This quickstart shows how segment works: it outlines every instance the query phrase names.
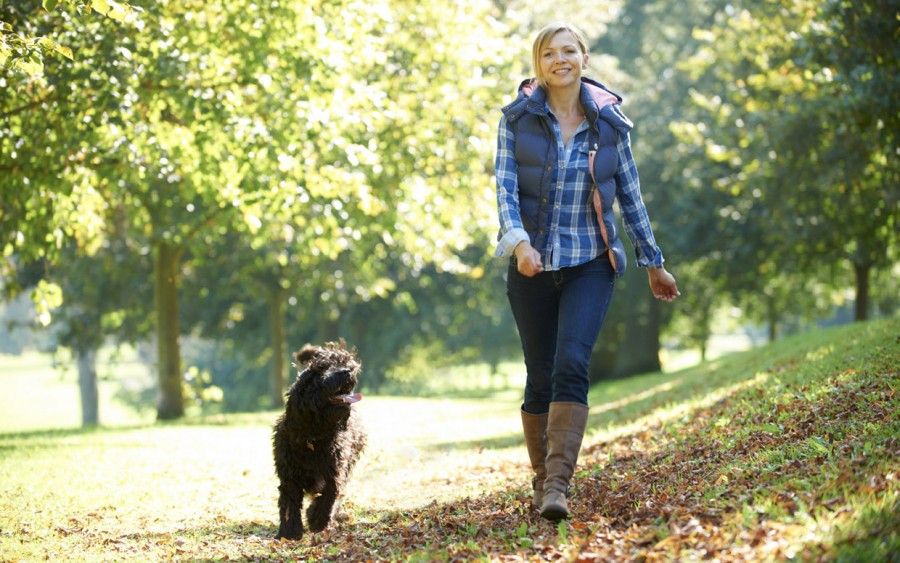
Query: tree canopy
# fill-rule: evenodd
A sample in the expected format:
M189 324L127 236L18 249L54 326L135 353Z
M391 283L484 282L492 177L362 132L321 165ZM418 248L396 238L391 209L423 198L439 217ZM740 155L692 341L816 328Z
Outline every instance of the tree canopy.
M310 340L345 338L365 355L376 387L426 349L436 363L449 358L478 358L495 366L501 357L517 354L515 332L503 294L503 265L490 258L496 227L492 162L498 111L527 73L531 35L558 11L557 3L474 0L446 4L405 0L239 0L231 2L30 1L0 4L0 270L7 295L31 285L42 322L71 326L87 321L120 340L145 339L152 325L157 357L160 419L184 413L186 368L179 338L189 334L210 339L235 361L227 377L246 382L252 398L233 405L278 404L286 380L288 349ZM592 73L625 97L644 193L656 234L685 295L674 310L655 304L636 270L621 285L596 352L594 379L656 369L662 337L704 348L715 311L727 302L742 309L748 320L768 322L772 338L786 319L827 311L853 286L858 319L866 317L873 299L892 304L872 280L888 278L897 261L897 4L892 0L840 1L621 0L600 6L567 4L568 14L584 27L592 45ZM147 280L141 291L130 289L137 271ZM68 345L100 346L100 338Z

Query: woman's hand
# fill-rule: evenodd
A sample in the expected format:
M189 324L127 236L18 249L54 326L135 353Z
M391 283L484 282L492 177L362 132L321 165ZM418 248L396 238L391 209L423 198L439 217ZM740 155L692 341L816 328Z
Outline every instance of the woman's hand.
M668 272L662 267L657 268L648 268L649 285L655 298L665 301L670 302L680 295L674 276Z
M517 261L517 269L520 274L527 277L531 277L543 271L540 253L532 247L528 241L522 241L515 247L514 251Z

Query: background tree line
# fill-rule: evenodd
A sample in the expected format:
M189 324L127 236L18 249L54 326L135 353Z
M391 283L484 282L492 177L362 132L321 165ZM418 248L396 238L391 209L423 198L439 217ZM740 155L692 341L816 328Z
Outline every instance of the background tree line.
M227 3L129 2L115 18L92 13L86 2L2 4L5 45L58 45L43 54L3 47L0 104L0 239L3 245L3 287L8 295L32 290L40 319L55 326L58 342L77 354L85 412L96 412L96 351L105 341L155 342L159 419L180 417L190 392L180 337L203 336L212 346L189 362L225 390L226 407L238 410L280 404L290 349L304 342L344 338L359 349L366 365L365 385L377 390L397 366L424 350L432 366L459 360L497 362L518 355L518 342L505 299L503 265L491 258L495 226L492 174L497 112L528 68L530 37L559 8L556 3L313 0L260 2L242 0ZM643 273L633 268L620 285L595 355L593 379L657 370L662 336L704 349L714 311L727 303L740 307L748 321L767 323L772 339L786 320L823 315L853 287L857 319L896 308L897 209L897 2L667 0L623 0L598 8L569 5L568 17L583 25L592 42L594 74L626 97L625 112L636 122L635 149L648 206L668 262L686 290L678 307L666 308L651 300Z

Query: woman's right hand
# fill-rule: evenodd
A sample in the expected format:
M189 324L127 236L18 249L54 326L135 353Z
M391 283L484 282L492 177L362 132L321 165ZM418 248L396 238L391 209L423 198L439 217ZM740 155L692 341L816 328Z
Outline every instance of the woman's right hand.
M531 277L543 271L540 253L532 247L528 241L522 241L515 247L514 251L517 261L517 269L520 274L527 277Z

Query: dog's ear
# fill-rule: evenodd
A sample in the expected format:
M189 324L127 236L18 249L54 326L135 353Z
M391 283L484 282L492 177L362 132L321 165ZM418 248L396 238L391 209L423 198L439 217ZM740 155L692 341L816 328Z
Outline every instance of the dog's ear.
M293 354L293 359L295 363L295 366L299 368L309 363L315 356L321 352L321 348L310 344L306 344L298 351Z

